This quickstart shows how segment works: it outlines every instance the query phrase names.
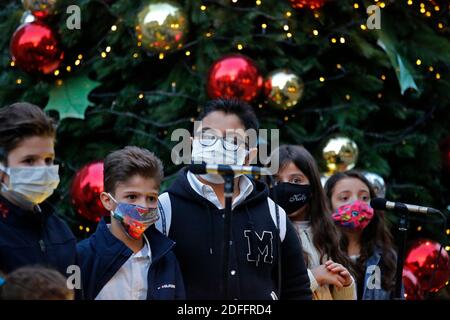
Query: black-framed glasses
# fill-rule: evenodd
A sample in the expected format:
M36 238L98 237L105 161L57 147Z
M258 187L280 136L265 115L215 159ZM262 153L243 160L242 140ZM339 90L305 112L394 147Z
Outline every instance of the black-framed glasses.
M239 149L242 145L246 146L246 142L243 138L235 134L226 134L225 137L217 135L211 132L206 131L201 133L198 137L200 144L205 147L209 147L214 145L218 140L222 140L222 145L225 150L231 151L235 151Z

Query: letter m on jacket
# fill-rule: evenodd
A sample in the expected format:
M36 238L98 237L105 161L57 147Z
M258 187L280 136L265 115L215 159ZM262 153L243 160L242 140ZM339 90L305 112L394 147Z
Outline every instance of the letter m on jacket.
M247 240L248 246L247 260L250 262L255 262L257 267L262 258L265 263L273 264L273 235L271 231L263 231L261 236L258 232L251 230L245 230L244 235Z

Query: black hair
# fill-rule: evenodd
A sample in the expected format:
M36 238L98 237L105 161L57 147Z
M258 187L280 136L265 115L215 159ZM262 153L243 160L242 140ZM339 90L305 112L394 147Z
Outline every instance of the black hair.
M198 120L202 120L209 114L215 111L221 111L227 114L234 114L240 119L246 130L250 129L259 130L259 123L256 115L252 107L247 103L241 100L233 98L219 98L207 102L199 116Z

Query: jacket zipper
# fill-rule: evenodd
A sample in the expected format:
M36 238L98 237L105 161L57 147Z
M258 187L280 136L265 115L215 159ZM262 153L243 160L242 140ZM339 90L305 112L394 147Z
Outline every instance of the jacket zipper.
M40 246L41 251L45 254L46 253L46 249L45 242L44 243L43 239L42 239L38 241Z
M45 260L47 260L46 251L46 245L43 239L45 230L44 221L42 215L42 211L39 205L36 205L35 208L35 214L39 214L40 216L41 221L40 226L41 226L40 231L40 235L41 239L38 242L40 249L43 254ZM44 261L47 262L49 261Z

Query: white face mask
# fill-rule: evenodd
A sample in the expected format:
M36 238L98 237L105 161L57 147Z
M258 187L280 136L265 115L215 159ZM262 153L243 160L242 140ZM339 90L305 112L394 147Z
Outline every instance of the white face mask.
M244 147L240 147L234 151L230 150L226 150L223 145L224 144L230 143L220 139L210 146L205 146L200 143L200 139L193 139L193 148L191 157L193 163L200 163L204 162L207 164L214 164L237 165L244 165L245 161L248 151ZM225 182L222 176L218 174L211 174L207 174L199 175L204 179L215 184L221 184ZM232 146L229 146L229 149L232 149ZM243 174L239 174L234 177L236 177Z
M0 163L0 170L6 173L9 177L9 185L2 183L2 192L14 192L22 196L34 205L39 204L46 200L51 195L57 187L60 181L58 171L60 166L56 165L40 167L20 167L6 168Z

